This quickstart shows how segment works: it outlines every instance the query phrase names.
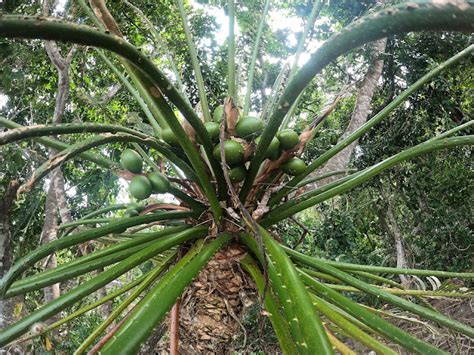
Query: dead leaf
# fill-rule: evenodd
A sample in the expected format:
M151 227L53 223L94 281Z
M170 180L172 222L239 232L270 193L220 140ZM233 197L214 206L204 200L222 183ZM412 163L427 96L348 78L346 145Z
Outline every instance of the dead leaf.
M47 336L44 336L44 344L45 348L47 351L51 351L53 347L52 343L51 342Z
M224 109L226 120L227 126L227 130L231 136L235 136L235 127L239 118L239 111L232 98L231 97L227 97L224 102Z

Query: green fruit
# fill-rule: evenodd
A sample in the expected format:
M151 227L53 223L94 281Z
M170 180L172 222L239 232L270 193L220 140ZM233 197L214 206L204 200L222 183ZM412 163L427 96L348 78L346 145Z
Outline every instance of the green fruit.
M129 191L131 195L137 199L142 200L147 198L151 195L152 191L152 187L151 183L146 176L137 175L132 178L132 179L129 185Z
M127 211L136 210L134 211L139 211L143 210L143 206L139 203L132 203L128 204L128 205L126 209Z
M233 140L224 141L224 152L226 163L230 165L236 165L242 162L244 157L244 151L243 146L239 143ZM214 148L213 155L216 160L220 161L220 143Z
M271 160L271 161L275 161L279 159L282 153L282 152L281 148L279 148L275 150L272 155L267 158Z
M162 130L161 135L162 139L171 146L178 147L180 146L178 138L176 136L173 131L169 128L166 128Z
M275 137L274 137L268 146L267 149L265 156L265 158L271 159L272 160L276 160L280 155L281 152L279 150L280 144L279 140ZM255 141L256 144L258 145L260 141L260 137L258 137ZM275 156L276 156L276 159L273 159L271 158Z
M220 130L220 126L218 123L214 122L205 122L204 125L211 139L212 140L216 140L219 138Z
M139 212L137 210L131 209L132 210L127 210L125 213L125 217L134 217L139 215Z
M140 173L142 169L143 161L141 157L136 151L130 149L126 149L122 152L120 161L123 168L131 172L136 174Z
M281 168L286 174L294 176L301 175L305 171L307 167L304 161L299 158L295 157L294 157L289 160L283 164L282 163Z
M152 191L156 193L165 193L169 191L170 187L170 183L166 176L165 176L158 172L154 172L147 175L148 179L150 182L152 187Z
M296 146L299 142L299 138L298 134L294 131L290 129L285 129L277 133L277 137L280 143L280 147L285 150L287 150L291 149Z
M244 165L242 165L233 168L229 170L229 177L232 182L239 182L244 180L246 176L247 171Z
M257 136L263 131L264 127L263 122L259 119L255 117L248 116L240 119L239 120L235 128L237 136L246 139L251 139L256 136Z
M220 122L222 118L222 116L224 112L224 107L223 105L219 105L214 111L213 114L213 118L214 122Z

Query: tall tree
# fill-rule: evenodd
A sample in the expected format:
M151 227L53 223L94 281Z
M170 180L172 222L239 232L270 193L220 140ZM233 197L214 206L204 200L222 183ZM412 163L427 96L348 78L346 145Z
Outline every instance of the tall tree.
M57 214L59 210L62 223L67 223L72 221L71 215L66 200L64 177L61 168L57 168L52 171L49 187L47 191L45 206L45 216L41 238L43 244L48 244L57 238L58 219ZM69 94L70 85L69 70L77 48L74 44L64 58L61 54L59 47L55 42L49 41L45 41L45 48L49 58L56 69L58 74L58 84L56 92L55 106L52 121L53 124L58 124L62 122L63 117ZM44 289L45 302L50 302L60 296L60 285L57 283ZM56 255L52 254L46 261L44 265L45 269L52 269L57 267ZM50 11L50 5L49 0L44 0L42 7L43 15L48 16ZM57 150L49 148L49 155L51 159L58 153Z

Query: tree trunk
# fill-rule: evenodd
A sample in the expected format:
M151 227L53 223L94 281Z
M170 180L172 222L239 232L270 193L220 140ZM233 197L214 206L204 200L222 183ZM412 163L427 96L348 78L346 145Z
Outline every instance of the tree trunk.
M359 128L366 122L370 112L372 98L374 94L377 84L382 72L384 62L382 57L386 44L386 38L374 42L372 46L373 50L373 58L370 64L367 72L361 84L352 116L350 121L345 131L338 141L341 141ZM318 169L313 175L320 175L328 172L347 169L352 155L358 143L357 139L333 157L320 169ZM321 186L338 179L338 176L333 176L317 182L317 186ZM310 190L316 188L316 184L309 184L305 189Z
M60 214L63 223L68 222L72 220L65 198L64 178L60 167L52 171L50 185L47 194L45 206L45 215L41 238L43 245L56 239L58 222L57 211L58 206ZM64 59L58 47L55 42L45 41L45 48L49 58L57 70L58 74L58 85L56 93L55 108L52 123L61 123L69 94L70 83L68 71L77 48L73 45ZM44 298L45 302L49 302L60 296L59 283L44 288ZM55 268L57 265L56 255L52 254L46 261L44 265L45 269ZM42 8L43 15L48 16L50 5L48 0L44 0ZM49 157L54 156L57 152L53 149L49 149Z
M9 184L4 195L0 200L0 279L9 269L12 262L12 256L10 244L11 240L10 229L10 217L17 190L19 187L19 182L16 180L12 180ZM0 301L0 329L3 329L4 327L12 322L15 302L15 298Z
M389 189L387 194L382 185L379 191L384 201L386 201L386 205L379 209L378 212L379 219L386 233L394 243L395 254L396 258L396 268L406 268L410 267L407 256L404 237L395 214L394 202L394 198ZM404 287L409 288L411 283L411 277L404 275L399 275L401 283Z
M394 241L396 253L396 268L408 268L408 264L404 244L404 238L398 223L394 214L393 207L391 202L389 202L387 210L387 214L388 224L390 227L389 231ZM408 288L410 285L410 278L405 275L399 275L401 282L403 286Z
M182 297L179 321L180 326L179 335L179 354L231 354L236 351L235 336L242 329L241 320L243 315L255 299L255 289L251 280L241 269L238 260L243 257L245 252L240 246L232 245L216 254L206 267L197 277ZM169 354L169 335L158 344L156 349L159 354Z
M54 182L54 178L52 178L48 190L45 205L45 214L42 231L41 240L41 244L46 244L56 239L57 235L57 229L58 221L56 211L56 196ZM59 283L57 283L44 288L44 300L46 304L60 296ZM44 267L46 269L56 268L57 264L56 254L52 254L45 260ZM56 172L52 172L54 177Z

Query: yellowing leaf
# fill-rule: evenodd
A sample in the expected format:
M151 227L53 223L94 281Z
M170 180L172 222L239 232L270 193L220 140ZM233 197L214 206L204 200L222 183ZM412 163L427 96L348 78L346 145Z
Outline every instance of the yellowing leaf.
M51 351L53 347L51 342L47 336L44 337L44 342L45 348L47 351Z
M14 318L16 319L20 318L21 313L23 305L24 304L20 302L20 303L15 304L14 308L13 313Z

